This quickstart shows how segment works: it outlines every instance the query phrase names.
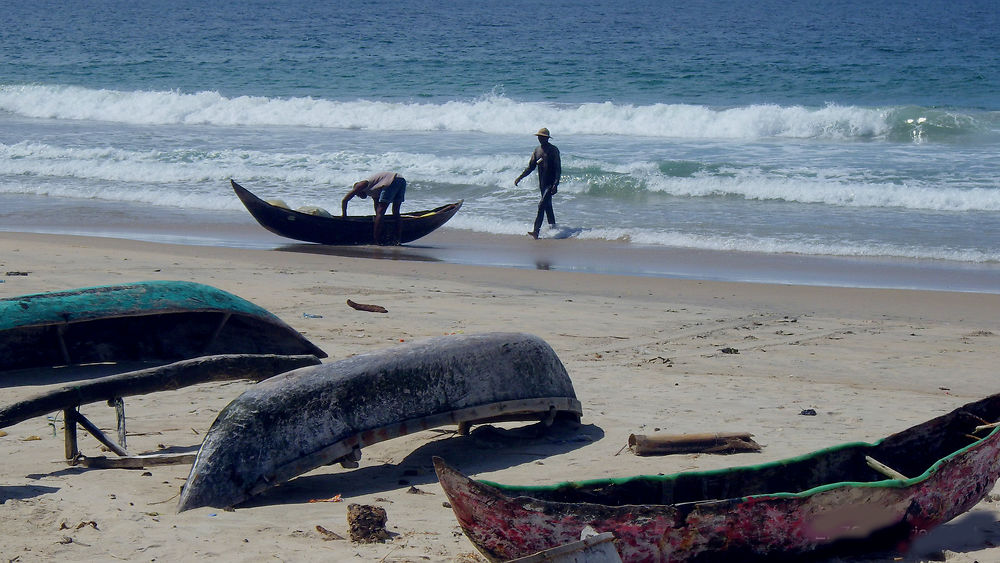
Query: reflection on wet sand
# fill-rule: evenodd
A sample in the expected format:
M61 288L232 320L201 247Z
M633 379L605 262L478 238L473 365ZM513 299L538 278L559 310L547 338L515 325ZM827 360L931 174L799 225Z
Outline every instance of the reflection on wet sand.
M441 262L441 259L430 255L428 247L401 246L333 246L314 244L290 244L275 249L281 251L354 258L366 258L408 261L431 262Z

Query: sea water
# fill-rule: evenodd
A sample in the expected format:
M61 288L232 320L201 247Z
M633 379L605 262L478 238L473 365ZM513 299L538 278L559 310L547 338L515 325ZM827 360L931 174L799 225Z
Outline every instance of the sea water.
M37 0L7 2L0 42L0 229L47 231L62 223L142 232L143 215L202 217L215 221L252 222L228 186L231 178L266 198L336 210L351 183L382 170L398 170L409 182L404 210L425 209L463 198L465 206L444 228L523 236L532 223L539 195L534 174L514 187L513 180L527 166L538 128L547 126L562 154L563 178L554 202L558 227L544 236L707 251L918 261L995 273L1000 267L1000 8L995 1L729 1L701 2L584 0L451 2L374 0L367 2L251 1L232 2L168 1L73 3ZM351 212L370 213L370 205L360 201Z

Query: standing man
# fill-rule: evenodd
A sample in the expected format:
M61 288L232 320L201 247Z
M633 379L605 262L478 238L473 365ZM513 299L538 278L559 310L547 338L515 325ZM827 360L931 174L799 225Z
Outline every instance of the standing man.
M342 216L347 216L348 203L353 197L357 196L364 199L371 195L375 209L374 230L374 240L376 244L382 244L381 239L383 219L390 202L393 207L393 214L396 224L396 237L392 244L399 245L402 233L402 223L400 213L400 207L405 198L406 180L396 172L380 172L367 179L355 183L350 192L342 199Z
M561 166L560 153L557 147L549 142L550 138L549 129L542 127L536 134L539 144L534 150L527 168L515 179L514 184L518 185L519 181L531 173L537 167L541 195L533 229L528 234L537 240L544 215L547 219L549 226L553 228L556 224L551 200L552 196L557 193L561 175Z

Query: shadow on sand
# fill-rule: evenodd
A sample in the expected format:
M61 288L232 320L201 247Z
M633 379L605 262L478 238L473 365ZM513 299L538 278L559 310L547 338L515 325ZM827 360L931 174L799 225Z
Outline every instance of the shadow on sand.
M407 486L419 486L437 483L437 478L431 461L433 456L439 456L473 474L501 469L571 451L603 438L603 430L591 424L582 425L572 422L557 422L548 429L538 424L509 429L486 425L475 428L468 436L461 436L450 430L431 430L438 433L438 437L416 449L397 464L386 464L350 470L300 476L242 504L240 508L281 504L301 504L317 498L327 498L340 493L346 501L353 497L393 490Z

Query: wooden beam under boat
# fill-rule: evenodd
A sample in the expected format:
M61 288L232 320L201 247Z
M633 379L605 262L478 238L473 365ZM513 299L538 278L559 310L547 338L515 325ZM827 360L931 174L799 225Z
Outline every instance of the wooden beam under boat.
M280 236L296 240L327 245L365 245L374 244L374 215L344 216L336 214L319 215L294 210L267 202L231 179L232 189L256 221L267 230ZM401 213L402 228L400 244L404 244L422 238L443 225L457 213L463 204L461 200L432 209ZM387 237L395 233L395 220L390 213L385 219Z
M135 283L81 288L0 299L0 386L11 385L12 371L80 364L145 362L166 363L200 356L224 354L247 354L312 355L323 359L327 354L270 312L240 297L208 285L183 281L147 281Z
M205 506L230 507L309 470L338 461L355 467L363 446L421 430L448 424L460 424L466 431L469 425L494 420L546 420L564 416L579 421L582 410L564 366L549 345L536 336L517 333L490 333L432 338L291 372L261 382L230 403L219 415L206 436L181 495L179 511Z

